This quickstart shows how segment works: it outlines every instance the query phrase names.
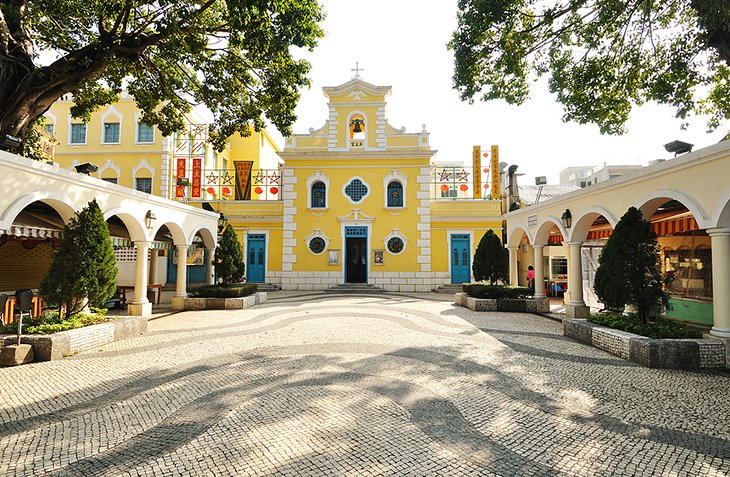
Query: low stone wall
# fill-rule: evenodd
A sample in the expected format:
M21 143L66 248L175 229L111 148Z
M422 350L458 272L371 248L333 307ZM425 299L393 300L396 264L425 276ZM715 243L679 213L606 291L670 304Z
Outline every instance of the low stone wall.
M256 305L267 302L267 292L257 292L252 295L238 298L194 298L186 297L184 300L184 310L221 310L249 308Z
M147 317L126 317L105 323L47 335L23 335L20 342L32 345L36 362L53 360L85 351L91 350L108 343L140 335L147 331ZM0 336L0 347L17 343L17 337L10 335Z
M725 366L725 345L722 341L713 339L653 339L591 323L584 319L567 319L563 321L564 335L582 343L590 345L644 366L655 368L687 369L708 368L719 368Z
M455 304L468 308L475 311L500 311L517 312L540 313L546 313L550 311L549 306L549 300L546 298L505 299L481 299L468 296L466 293L456 293L454 298Z

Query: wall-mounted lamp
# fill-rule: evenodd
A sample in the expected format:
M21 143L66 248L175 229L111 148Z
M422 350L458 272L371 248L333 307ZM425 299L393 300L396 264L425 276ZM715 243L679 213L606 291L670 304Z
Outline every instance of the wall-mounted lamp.
M176 185L179 186L189 186L190 184L190 183L189 179L182 177L178 178L177 179Z
M152 211L148 210L145 216L145 223L147 228L151 230L154 226L156 221L156 217Z
M90 163L83 163L85 164L80 164L75 166L76 172L88 175L93 172L95 172L98 170L98 166L94 164Z
M571 228L572 222L572 215L569 209L566 209L564 213L562 214L561 218L563 226L567 229Z
M229 218L222 213L222 212L219 213L218 224L218 234L221 234L225 229L228 223Z

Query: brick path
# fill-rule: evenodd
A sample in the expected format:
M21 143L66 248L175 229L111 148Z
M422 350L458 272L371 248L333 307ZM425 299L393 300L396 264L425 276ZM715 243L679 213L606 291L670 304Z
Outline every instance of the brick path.
M560 324L541 317L515 313L476 313L456 306L435 295L367 297L300 296L277 293L278 299L249 310L181 313L151 321L147 335L108 345L102 350L56 361L0 370L0 476L174 476L178 475L341 476L537 476L606 475L727 476L730 472L730 375L645 369L563 338Z

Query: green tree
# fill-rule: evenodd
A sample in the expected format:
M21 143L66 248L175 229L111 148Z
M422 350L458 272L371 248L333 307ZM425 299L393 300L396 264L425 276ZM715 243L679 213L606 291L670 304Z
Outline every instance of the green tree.
M476 281L483 281L488 280L491 285L495 285L498 281L507 281L509 273L508 271L509 263L508 252L503 246L499 237L495 234L493 230L489 229L482 237L477 247L474 257L472 268L473 274Z
M530 0L459 0L458 26L449 44L455 55L454 85L463 100L472 100L479 95L484 100L503 99L512 104L522 104L529 96L529 82L537 76L549 74L549 88L566 110L562 120L597 124L602 133L622 134L632 106L651 101L667 104L675 108L677 117L684 118L693 113L710 114L709 129L713 131L730 113L730 4L725 0L609 0L605 1L569 0L537 2ZM703 97L697 91L707 92Z
M71 316L82 310L88 304L100 306L115 293L118 274L115 256L107 224L97 202L93 200L64 226L63 237L46 276L40 286L40 293L47 302L56 304L61 309L65 308L67 316Z
M214 262L216 277L226 284L239 282L245 273L245 265L243 261L242 248L234 229L228 224L221 237L219 243L215 251Z
M124 86L135 99L143 114L140 121L157 126L165 136L181 130L191 102L207 106L215 115L210 138L221 149L226 138L236 131L246 136L264 126L264 114L284 134L289 133L301 87L308 85L309 63L291 56L296 47L312 50L323 33L318 24L324 17L316 0L283 1L207 0L195 3L183 0L147 1L31 0L10 0L0 3L0 133L23 137L49 107L64 94L74 93L73 116L87 120L96 108L114 102ZM46 65L40 64L37 50L57 52L57 59Z
M599 256L599 267L595 273L594 289L599 299L608 309L623 310L625 305L632 305L636 307L640 320L645 323L650 313L662 310L667 302L667 296L663 289L663 281L659 259L659 248L650 223L643 219L641 212L632 206L619 221Z

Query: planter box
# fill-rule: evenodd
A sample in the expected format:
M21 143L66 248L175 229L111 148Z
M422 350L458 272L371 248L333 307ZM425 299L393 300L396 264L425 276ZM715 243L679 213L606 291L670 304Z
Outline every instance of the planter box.
M653 339L619 330L614 329L595 324L583 319L567 319L563 321L564 335L582 343L590 345L644 366L654 368L687 369L710 368L719 368L725 366L725 345L722 341L713 339Z
M266 292L257 292L249 296L237 298L190 298L186 297L184 300L184 310L217 310L238 309L249 308L266 302L267 296Z
M127 317L122 319L114 320L106 323L45 335L25 335L21 337L21 342L32 346L36 362L53 360L85 351L91 350L108 343L140 335L147 331L147 317ZM13 335L5 335L0 337L0 347L17 343L17 338Z
M475 311L494 311L517 312L540 313L545 313L549 312L549 300L546 298L505 299L483 299L470 297L465 293L456 293L454 300L457 305L463 306Z

